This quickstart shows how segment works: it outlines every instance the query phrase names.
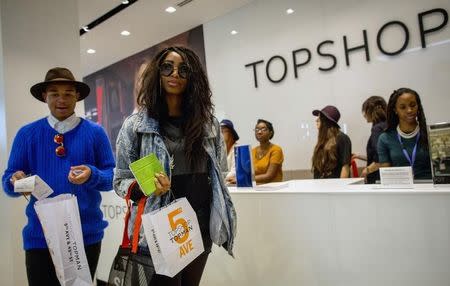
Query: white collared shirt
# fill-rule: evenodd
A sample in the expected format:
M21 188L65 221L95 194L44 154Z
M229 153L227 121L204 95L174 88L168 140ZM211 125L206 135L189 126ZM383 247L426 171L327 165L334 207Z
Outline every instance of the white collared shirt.
M81 118L77 117L75 113L66 119L62 121L60 121L52 115L50 114L47 118L47 120L50 126L61 134L63 134L72 130L80 123L81 119Z

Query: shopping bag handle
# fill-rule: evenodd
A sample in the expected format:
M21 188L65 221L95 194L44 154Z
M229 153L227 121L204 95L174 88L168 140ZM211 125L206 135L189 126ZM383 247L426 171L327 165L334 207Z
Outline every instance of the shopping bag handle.
M138 208L135 221L133 233L132 249L132 253L137 253L138 244L139 238L140 229L142 221L142 216L147 198L146 195L139 200L138 204Z
M125 198L127 207L127 211L124 220L125 222L124 226L122 242L121 247L124 248L130 248L130 242L128 234L128 224L131 212L131 207L130 196L131 192L129 191L126 196ZM129 190L133 187L136 182L133 182L130 187Z
M139 238L140 229L142 221L142 215L144 211L145 206L147 197L145 196L140 199L138 203L138 208L136 217L133 229L133 240L130 245L128 233L128 225L131 213L131 204L130 199L131 195L131 191L137 182L135 180L130 186L127 193L125 197L127 208L127 212L125 216L125 222L121 247L124 248L130 248L131 246L132 253L137 253Z

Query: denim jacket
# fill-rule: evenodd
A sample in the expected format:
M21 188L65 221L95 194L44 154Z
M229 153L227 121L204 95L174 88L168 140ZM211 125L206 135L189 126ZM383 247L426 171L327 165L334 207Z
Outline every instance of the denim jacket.
M129 168L129 164L151 153L155 153L164 168L167 175L171 178L170 157L162 137L159 132L159 122L148 115L145 109L128 117L124 122L117 138L117 151L116 166L113 183L114 189L120 197L125 198L129 188L135 179ZM229 254L233 256L232 250L236 231L236 213L229 193L223 179L222 170L227 170L225 145L221 135L219 123L214 118L214 126L205 126L206 134L203 146L209 158L208 170L211 181L213 197L211 204L210 225L210 235L213 242L220 246L224 245L227 249ZM157 196L153 194L147 197L144 213L148 213L158 209L170 202L170 195L168 191L165 195ZM133 206L128 227L128 233L132 234L138 206ZM143 227L140 228L139 247L147 247L147 242L144 235Z

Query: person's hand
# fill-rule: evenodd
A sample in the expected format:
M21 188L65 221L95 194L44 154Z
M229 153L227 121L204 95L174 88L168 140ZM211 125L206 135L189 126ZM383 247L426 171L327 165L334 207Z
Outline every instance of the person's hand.
M17 171L12 175L10 179L10 183L14 186L14 184L16 181L27 177L25 173L24 172L19 170L20 171Z
M156 188L155 193L156 196L160 196L164 194L170 190L171 184L170 180L169 179L165 174L161 172L156 174L154 179Z
M229 185L236 184L236 177L234 176L229 176L231 177L227 177L226 180L226 184Z
M14 187L14 185L16 181L27 177L25 173L22 171L17 171L11 176L10 181L10 182ZM28 200L28 198L27 197L31 195L31 192L24 192L20 193Z
M88 166L84 165L81 165L77 166L72 166L69 172L68 178L69 182L74 183L72 184L80 185L84 183L90 178L91 174L91 170Z
M368 174L369 174L368 169L366 166L365 169L364 167L361 173L361 176L359 177L362 177L366 178Z

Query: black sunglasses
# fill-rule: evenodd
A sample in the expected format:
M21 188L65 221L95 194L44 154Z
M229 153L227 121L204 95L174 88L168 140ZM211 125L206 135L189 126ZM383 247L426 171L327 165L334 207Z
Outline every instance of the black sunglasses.
M174 72L175 68L177 69L177 72L180 77L184 79L187 79L190 73L190 69L189 66L183 63L181 64L177 67L175 67L172 63L168 62L165 62L161 64L159 68L160 72L161 75L166 77L170 76Z

